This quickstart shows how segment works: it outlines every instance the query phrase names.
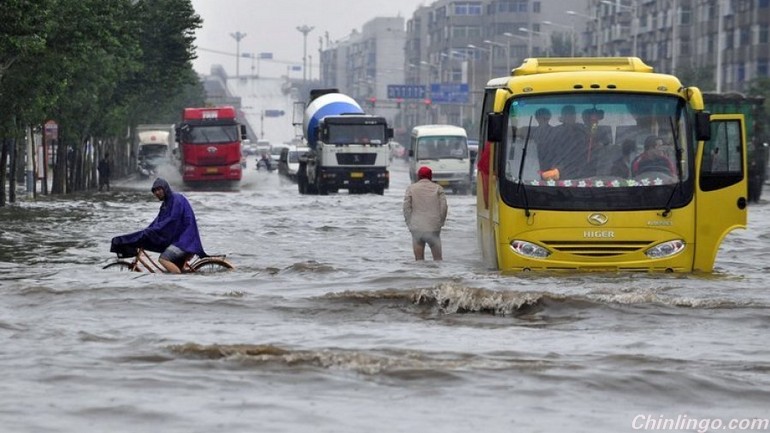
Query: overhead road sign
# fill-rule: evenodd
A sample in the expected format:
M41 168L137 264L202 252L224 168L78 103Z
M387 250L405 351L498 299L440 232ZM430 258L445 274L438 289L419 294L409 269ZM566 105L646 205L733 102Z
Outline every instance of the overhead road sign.
M388 85L387 88L388 95L388 99L424 99L426 92L426 86L422 85Z
M431 83L431 99L434 104L458 104L467 103L469 99L469 89L467 83Z

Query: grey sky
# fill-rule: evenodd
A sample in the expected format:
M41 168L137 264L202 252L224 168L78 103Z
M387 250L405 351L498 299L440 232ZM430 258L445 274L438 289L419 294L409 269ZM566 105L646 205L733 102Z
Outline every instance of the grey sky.
M327 31L332 41L341 39L349 35L352 30L360 30L363 24L374 17L383 16L403 16L405 20L410 18L415 10L422 4L430 4L432 0L192 0L192 5L203 20L203 27L196 32L196 40L198 59L193 63L197 72L208 74L213 64L221 64L229 74L236 74L236 39L230 35L237 32L247 34L240 41L240 53L273 53L274 61L259 61L259 73L264 76L279 76L285 74L290 64L301 65L303 53L303 35L296 28L303 25L315 27L307 36L307 52L315 65L308 69L317 77L319 40ZM252 60L241 58L238 67L242 75L252 71ZM232 53L227 55L218 52Z

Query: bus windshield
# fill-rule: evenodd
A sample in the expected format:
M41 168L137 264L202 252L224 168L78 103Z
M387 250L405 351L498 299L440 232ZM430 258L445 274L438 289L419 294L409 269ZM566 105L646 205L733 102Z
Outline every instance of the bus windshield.
M651 208L684 205L692 194L691 175L694 150L689 132L684 102L677 97L623 93L582 93L578 94L551 94L513 99L508 109L508 128L500 157L501 187L505 200L513 206L524 206L551 209L607 209Z
M239 140L239 131L237 125L216 125L212 126L195 126L191 127L185 138L185 142L195 144L233 143Z
M417 144L416 158L419 160L430 159L464 159L468 158L468 149L466 137L460 136L426 136L418 139Z

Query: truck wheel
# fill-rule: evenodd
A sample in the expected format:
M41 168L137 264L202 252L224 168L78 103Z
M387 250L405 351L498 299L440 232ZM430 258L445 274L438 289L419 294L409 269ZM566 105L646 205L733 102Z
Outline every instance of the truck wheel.
M384 187L373 187L372 190L373 193L379 195L384 195Z
M320 195L328 195L329 193L327 186L322 183L317 173L316 177L315 182L317 193Z

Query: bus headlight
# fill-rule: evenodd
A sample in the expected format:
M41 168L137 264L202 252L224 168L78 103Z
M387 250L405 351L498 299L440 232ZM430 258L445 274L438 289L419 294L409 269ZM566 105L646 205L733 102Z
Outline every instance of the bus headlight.
M672 240L657 245L649 249L645 253L645 255L651 258L656 258L654 259L670 257L677 254L681 252L685 247L685 242L682 240Z
M530 242L519 240L513 240L510 244L511 248L514 252L518 254L526 257L537 258L544 258L548 257L551 253L550 251L540 246Z

